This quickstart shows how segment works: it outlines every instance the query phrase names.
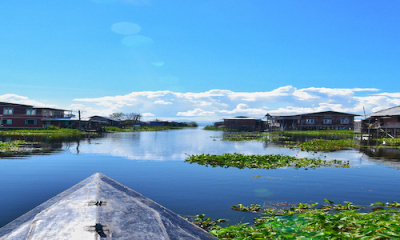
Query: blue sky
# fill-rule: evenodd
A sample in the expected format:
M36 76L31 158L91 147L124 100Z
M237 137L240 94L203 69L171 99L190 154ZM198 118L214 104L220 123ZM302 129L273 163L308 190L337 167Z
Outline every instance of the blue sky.
M83 111L88 115L95 114L106 115L116 111L139 112L150 118L213 120L228 116L243 115L262 116L264 112L295 112L331 110L361 113L363 106L368 112L400 104L400 1L311 1L225 0L67 0L46 1L42 0L1 0L0 5L0 100L50 106Z

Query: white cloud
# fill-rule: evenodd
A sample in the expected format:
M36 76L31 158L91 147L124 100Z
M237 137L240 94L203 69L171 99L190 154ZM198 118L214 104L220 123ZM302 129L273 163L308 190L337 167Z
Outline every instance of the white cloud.
M41 107L58 108L58 106L54 104L49 104L41 102L36 100L30 99L27 97L14 94L3 94L5 95L0 95L0 100L1 102L5 102L21 104L31 105L35 107Z
M188 112L179 112L178 111L177 116L191 117L208 116L212 116L216 113L212 111L206 111L202 109L199 108L195 108L197 109L186 111Z
M378 89L346 88L305 88L299 89L292 86L284 86L279 88L263 92L236 92L229 90L214 89L202 92L146 91L129 93L125 95L107 96L96 98L81 98L73 99L69 105L61 106L46 104L28 97L14 94L8 94L0 95L0 101L51 107L81 111L83 117L89 117L95 115L102 115L107 116L114 112L123 112L127 113L136 112L141 113L144 120L161 119L183 121L189 120L200 121L217 121L223 118L241 115L260 118L269 113L279 113L283 114L296 113L303 113L332 110L363 115L365 109L366 114L400 104L400 93L381 93Z
M153 103L158 104L164 105L173 104L172 102L167 102L163 100L158 100Z
M127 35L138 34L136 33L140 32L141 28L139 25L131 22L120 22L113 24L111 28L112 31L118 34Z
M151 113L144 113L140 115L142 115L142 117L154 117L155 115Z
M400 92L393 93L389 93L385 92L386 93L381 93L376 95L382 96L386 96L394 98L400 98Z
M267 113L300 113L331 110L359 114L363 114L363 108L365 108L367 113L400 104L400 98L394 98L398 95L385 93L386 94L379 93L379 89L369 88L305 88L301 89L291 86L284 86L271 91L259 92L236 92L229 90L225 90L215 89L199 93L189 92L157 91L152 91L134 92L124 95L112 96L108 96L100 98L89 98L73 99L75 101L106 113L115 112L131 112L152 113L148 115L142 114L144 118L160 118L173 120L188 119L202 121L216 121L222 118L243 115L251 117L262 117Z

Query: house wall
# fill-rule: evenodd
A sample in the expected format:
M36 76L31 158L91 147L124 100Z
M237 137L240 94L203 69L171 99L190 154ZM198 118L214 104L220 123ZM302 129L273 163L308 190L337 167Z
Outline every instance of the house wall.
M265 126L264 128L262 121L258 119L243 119L237 118L239 119L224 119L224 124L225 128L238 130L255 131L260 131L264 130Z
M386 128L400 128L400 116L392 116L394 117L386 118L382 118L383 122L383 126L382 124L381 127Z
M23 105L8 103L0 103L0 128L42 128L46 126L46 125L42 120L43 117L48 117L53 118L60 117L64 117L64 110L55 109L51 109L35 108L29 105ZM7 108L12 108L13 110L12 114L8 114L4 110ZM27 114L27 110L34 110L36 114Z
M302 115L300 121L300 122L297 127L302 130L307 130L307 129L311 130L328 129L354 129L354 117L353 115L343 114L332 114L323 113L319 114L312 114ZM348 121L348 123L343 122L341 121ZM349 119L347 120L341 120L343 119Z

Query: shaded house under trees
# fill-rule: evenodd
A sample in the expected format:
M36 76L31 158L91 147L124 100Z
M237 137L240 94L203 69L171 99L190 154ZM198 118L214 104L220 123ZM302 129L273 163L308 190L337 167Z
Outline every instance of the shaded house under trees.
M96 124L96 126L108 126L123 127L123 121L118 119L108 117L100 116L93 116L89 118L89 128L93 128L94 127L90 125Z
M381 136L385 136L389 135L395 137L400 136L400 105L385 109L366 115L366 119L361 121L361 127L358 131L364 133L368 133L378 137Z
M359 115L348 113L339 112L331 111L322 111L324 112L319 112L300 114L266 114L267 121L269 126L270 130L350 130L354 129L354 117Z

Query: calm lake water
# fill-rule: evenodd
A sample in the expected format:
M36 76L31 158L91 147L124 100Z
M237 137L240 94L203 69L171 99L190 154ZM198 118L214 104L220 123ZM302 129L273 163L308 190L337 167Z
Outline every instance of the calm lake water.
M255 214L231 211L231 205L241 203L247 205L254 203L267 206L281 203L318 202L322 203L324 198L340 203L351 200L354 204L367 205L374 202L400 201L400 153L398 149L372 150L349 150L314 154L283 148L273 144L255 141L245 142L221 141L222 132L198 129L193 129L131 133L111 133L99 138L85 139L78 141L57 141L48 153L40 155L31 155L9 158L0 158L0 227L4 225L38 205L95 173L101 172L183 216L192 216L203 213L212 218L229 218L231 223L251 221ZM249 154L283 154L292 156L347 160L351 162L352 168L339 168L297 169L289 168L268 170L256 169L215 168L185 163L186 154L199 154L203 153L218 154L234 152Z

